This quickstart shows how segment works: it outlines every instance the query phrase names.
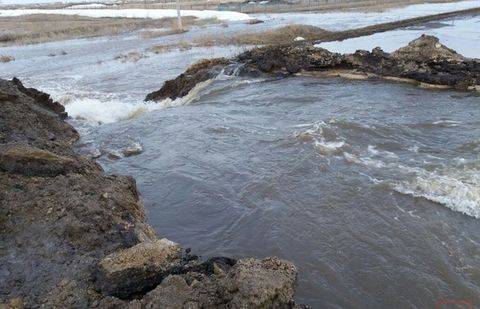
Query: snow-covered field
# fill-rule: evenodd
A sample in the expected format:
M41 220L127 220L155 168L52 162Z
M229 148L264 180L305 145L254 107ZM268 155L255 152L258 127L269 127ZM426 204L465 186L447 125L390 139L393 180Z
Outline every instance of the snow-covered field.
M75 15L95 18L108 17L139 18L145 18L158 19L168 17L176 17L177 13L176 10L170 9L55 9L51 10L45 9L17 9L13 10L0 10L0 16L6 17L9 16L17 16L39 14L50 14ZM228 11L198 10L182 10L182 16L191 16L203 19L216 18L220 20L237 21L247 20L251 18L249 15L243 13Z
M212 18L230 21L240 21L252 18L257 18L266 21L266 24L277 26L289 24L305 24L312 25L324 28L328 30L342 30L356 28L371 25L427 15L436 14L472 8L480 7L480 0L470 0L465 1L446 3L437 3L417 4L404 7L391 9L381 12L340 12L318 13L304 13L300 12L294 13L254 14L248 15L243 13L228 11L200 10L182 10L182 16L193 16L201 19ZM38 9L30 9L0 10L0 16L16 16L36 14L52 14L77 15L96 18L103 17L148 18L153 19L176 16L176 11L168 9L97 9L104 5L100 3L95 3L92 5L75 5L65 9L46 10Z
M262 20L276 22L283 24L304 24L311 25L334 31L350 29L362 27L382 23L396 21L404 19L436 14L479 7L480 7L480 0L465 1L448 3L432 3L411 5L406 7L390 9L382 12L340 12L318 13L292 13L258 14L252 14L251 16Z
M359 49L370 50L375 47L380 46L384 51L391 52L407 44L424 33L438 37L443 44L455 50L466 57L476 58L480 58L480 16L473 17L459 20L445 21L441 23L431 24L435 27L412 27L405 29L390 31L357 38L348 39L343 41L327 42L316 45L325 48L331 51L342 53L352 53Z

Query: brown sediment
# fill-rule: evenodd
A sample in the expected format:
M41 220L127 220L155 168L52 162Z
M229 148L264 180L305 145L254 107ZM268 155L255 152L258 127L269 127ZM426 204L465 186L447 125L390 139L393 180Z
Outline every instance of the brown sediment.
M66 115L62 105L54 101L46 94L35 89L24 87L19 80L7 81L0 78L0 308L251 308L290 308L294 307L293 296L297 270L292 263L275 258L238 260L222 257L203 260L183 249L177 244L166 239L159 239L145 220L145 213L133 178L126 176L106 175L100 166L94 161L76 154L71 146L80 136L64 119Z
M300 73L320 76L337 76L354 79L383 78L391 81L406 82L427 88L445 89L450 88L462 90L476 90L480 82L480 61L475 59L468 59L441 44L437 38L432 36L424 35L392 53L387 53L378 48L368 51L360 50L352 54L338 54L306 43L296 44L268 46L249 50L230 60L227 65L214 65L194 70L189 70L175 79L166 82L160 90L150 93L145 99L158 101L167 98L173 99L184 96L197 84L210 78L229 65L241 67L238 74L246 76L266 76L285 77Z

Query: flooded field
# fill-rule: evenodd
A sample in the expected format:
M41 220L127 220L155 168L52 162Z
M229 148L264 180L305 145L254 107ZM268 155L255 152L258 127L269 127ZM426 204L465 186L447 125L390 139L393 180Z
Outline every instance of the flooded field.
M294 77L283 79L250 79L222 75L181 101L142 102L146 94L159 88L164 81L175 77L199 59L235 55L246 47L216 47L175 50L160 54L148 53L136 62L122 62L114 57L136 50L144 50L153 44L174 41L178 36L145 40L132 34L119 37L70 41L1 49L2 53L15 55L16 61L2 65L2 78L19 77L29 86L48 92L65 106L81 136L77 146L79 152L95 157L108 173L132 175L136 180L146 208L149 222L159 234L207 256L260 257L275 255L293 261L299 268L296 302L309 304L313 308L407 307L430 308L440 299L450 298L480 303L480 234L480 96L476 93L428 90L407 85L377 81L352 81L334 78ZM421 33L444 35L448 46L477 58L478 48L465 47L466 41L478 39L478 18L469 18L435 27L429 25L416 29L400 30L396 33L417 36ZM387 51L405 43L387 33L375 45L360 38L323 46L341 51L385 45ZM198 30L202 33L211 33L224 28L217 25ZM138 149L139 154L127 157L121 154L127 149ZM238 24L221 31L233 31L247 26ZM52 57L48 54L65 50L65 55ZM462 33L463 37L447 38L451 33Z
M385 32L357 38L348 39L341 42L328 42L317 44L322 47L334 52L345 53L352 53L359 49L370 50L377 46L381 46L384 51L391 52L405 45L422 34L426 32L439 38L442 43L454 49L461 54L467 57L476 58L480 58L480 32L477 30L480 25L480 16L473 16L458 20L454 19L428 23L424 25L417 26Z

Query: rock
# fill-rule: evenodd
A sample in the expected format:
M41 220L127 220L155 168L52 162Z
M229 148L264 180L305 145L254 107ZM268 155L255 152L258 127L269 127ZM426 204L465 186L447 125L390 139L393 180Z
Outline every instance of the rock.
M11 309L21 309L25 308L25 306L23 300L20 298L14 298L2 303L0 301L0 308Z
M248 19L245 23L251 25L262 23L264 23L264 21L259 19L253 18L252 19Z
M32 147L24 146L14 146L3 149L0 148L0 169L13 173L19 173L24 175L37 176L55 176L61 174L65 174L69 172L78 172L80 169L80 165L73 159L55 154L51 152Z
M24 88L19 81L0 80L0 147L0 242L2 246L0 257L0 300L22 299L26 307L36 307L42 304L46 307L87 307L90 302L100 297L98 293L92 292L91 270L99 259L116 250L132 246L140 242L155 239L154 231L145 223L143 207L140 201L134 180L130 177L120 176L107 176L95 162L75 154L71 145L78 139L78 133L47 103L49 96L37 90ZM60 285L65 280L76 284Z
M176 275L170 275L162 283L144 297L142 301L142 307L147 309L160 308L200 308L199 296L196 292L194 287L190 286L182 276ZM213 301L216 298L212 298Z
M305 41L305 38L304 38L300 36L297 37L293 40L296 42Z
M263 260L249 259L240 260L230 269L211 276L199 273L189 273L185 275L172 275L166 278L158 287L146 294L142 301L142 306L146 308L267 308L290 308L294 307L293 296L297 271L293 264L276 258L268 258Z
M228 275L225 283L228 289L235 292L231 301L231 307L236 308L276 308L287 307L289 304L293 304L294 286L297 273L296 267L292 263L281 260L277 258L268 258L263 260L249 259L239 260Z
M412 41L405 47L399 49L391 54L392 58L397 60L406 61L424 62L431 61L437 61L460 62L465 60L465 58L453 50L448 48L440 43L438 38L428 35L423 34L418 38Z
M140 143L134 143L133 145L129 146L122 151L123 156L126 157L137 155L143 152L143 148Z
M0 115L0 144L18 144L29 145L40 149L49 151L60 154L70 152L69 147L80 137L75 129L65 122L60 120L65 116L63 107L52 101L48 95L37 90L25 88L20 81L14 79L10 82L0 79L0 104L1 108Z
M68 116L62 104L52 100L49 95L43 92L37 90L33 88L25 88L21 82L17 78L13 78L12 81L18 88L22 92L31 97L39 104L46 108L46 109L50 110L54 112L63 118L65 118Z
M185 73L180 75L176 79L165 82L164 87L157 91L150 93L146 96L145 101L160 101L169 98L173 100L180 97L187 95L198 83L206 81L218 75L223 67L227 65L230 62L224 58L217 58L215 59L204 60L194 64L187 69Z
M130 298L134 295L142 294L158 285L163 279L167 275L180 266L181 258L181 248L175 243L164 238L159 240L143 242L124 250L110 254L100 261L96 281L97 288L103 293L107 295L114 296L124 299Z

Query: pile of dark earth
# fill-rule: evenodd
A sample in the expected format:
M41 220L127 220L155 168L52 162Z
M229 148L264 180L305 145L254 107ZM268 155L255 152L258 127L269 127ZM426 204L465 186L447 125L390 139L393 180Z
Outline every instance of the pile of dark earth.
M0 308L44 307L73 308L97 307L102 308L296 308L293 298L297 270L293 264L273 257L261 260L250 258L237 260L220 257L205 260L191 254L172 241L157 238L151 227L145 223L145 216L134 179L124 176L106 175L96 162L76 154L71 148L80 135L64 120L67 116L62 105L52 100L49 95L34 89L26 89L18 79L12 81L0 80L0 300Z
M160 101L167 98L174 99L184 96L199 83L214 78L221 72L235 72L242 76L283 78L297 74L322 73L328 76L334 75L347 77L364 78L380 78L416 84L426 87L439 88L452 88L460 90L480 91L480 61L476 59L468 59L443 45L433 36L423 35L405 46L392 53L387 53L377 47L371 51L359 50L352 54L345 54L333 53L325 49L316 47L308 43L298 43L286 45L276 45L257 48L247 51L232 59L219 58L202 61L192 66L184 73L172 80L165 82L161 89L147 95L145 101ZM233 70L228 68L238 68L240 65L240 70Z

